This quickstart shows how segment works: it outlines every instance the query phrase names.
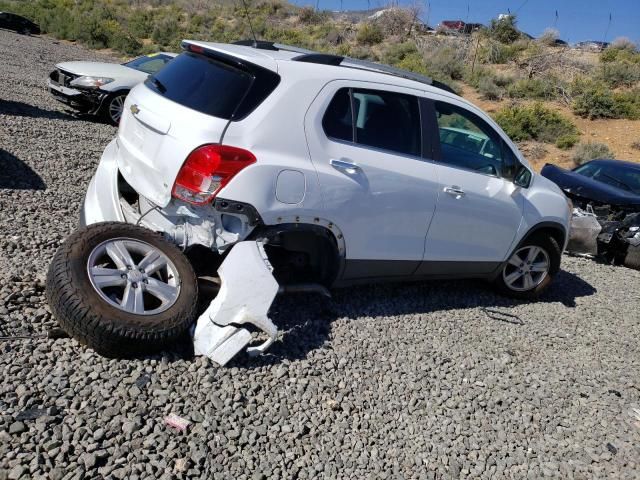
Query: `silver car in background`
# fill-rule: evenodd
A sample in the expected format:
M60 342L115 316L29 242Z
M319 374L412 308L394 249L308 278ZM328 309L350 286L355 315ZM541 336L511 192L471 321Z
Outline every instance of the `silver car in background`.
M177 54L165 52L160 52L139 57L123 64L87 61L65 62L57 64L47 80L47 88L57 100L81 112L100 116L113 125L118 125L121 117L125 99L130 90L136 85L146 80L148 76L157 73Z

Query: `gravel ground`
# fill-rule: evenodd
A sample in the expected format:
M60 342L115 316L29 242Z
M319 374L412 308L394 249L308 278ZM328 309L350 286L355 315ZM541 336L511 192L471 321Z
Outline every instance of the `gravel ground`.
M640 272L565 256L562 270L550 292L537 303L514 302L495 295L480 282L442 282L364 287L337 292L331 302L312 296L283 297L274 304L272 318L285 332L269 354L254 360L242 355L227 368L217 368L205 359L183 359L176 352L133 361L106 360L68 339L0 339L0 479L185 478L640 478L640 409L639 294ZM44 300L43 283L48 264L59 242L75 228L84 191L102 151L116 130L108 125L68 116L42 87L55 61L102 58L77 46L0 32L0 335L39 335L55 325ZM194 422L183 434L164 426L163 417L173 412Z

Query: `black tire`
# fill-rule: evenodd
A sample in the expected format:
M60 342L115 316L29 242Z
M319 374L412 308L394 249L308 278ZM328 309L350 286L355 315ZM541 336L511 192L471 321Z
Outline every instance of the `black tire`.
M115 118L113 111L114 104L119 103L123 106L128 92L118 92L118 93L111 95L105 99L102 105L100 114L103 119L108 123L114 126L118 126L120 121L121 117Z
M640 270L640 245L637 246L629 245L627 250L623 264L627 267L633 269Z
M517 247L516 251L522 248L532 246L536 246L542 249L547 253L549 260L549 268L547 273L543 280L532 289L524 291L512 289L505 281L503 273L509 264L504 265L494 282L495 286L500 293L513 298L524 299L536 299L547 289L552 282L554 277L558 272L560 268L561 256L561 250L557 242L554 238L547 235L539 234L541 235L533 235Z
M106 222L80 228L67 238L57 251L49 268L46 285L47 300L62 329L81 343L108 357L131 357L159 350L180 338L195 320L197 313L198 286L195 274L188 260L176 246L163 239L161 235L144 228L124 223ZM117 308L101 297L89 278L88 267L89 257L96 247L106 241L122 237L141 241L162 252L172 263L178 273L179 283L179 292L173 304L160 313L140 315Z

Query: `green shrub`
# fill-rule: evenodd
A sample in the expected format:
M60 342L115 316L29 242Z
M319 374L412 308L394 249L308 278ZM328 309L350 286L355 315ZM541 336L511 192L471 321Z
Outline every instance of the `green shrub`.
M428 69L423 57L417 51L407 55L405 55L403 59L394 65L399 68L415 72L420 74L427 75L434 75Z
M181 37L177 20L172 17L165 17L155 24L150 38L156 43L163 46L168 46L174 44Z
M597 74L597 78L603 81L608 85L613 88L625 86L630 87L640 81L640 63L635 63L627 61L614 61L610 62L603 62L599 67Z
M640 119L640 87L636 87L635 89L623 91L614 92L613 97L617 118L624 118L632 120Z
M427 67L429 74L434 78L441 81L460 80L463 78L465 70L463 57L460 55L460 51L450 45L446 45L435 48L426 49L424 55L424 61Z
M549 143L555 142L561 137L569 135L578 135L577 127L568 119L556 111L544 106L540 103L536 103L531 105L513 105L503 108L495 114L495 120L505 131L510 138L515 141L534 140Z
M585 143L580 143L576 148L572 157L572 158L576 165L580 165L591 160L604 158L606 159L615 157L613 153L606 144L595 142L587 142Z
M406 56L417 54L419 53L415 42L410 41L399 43L392 43L383 51L382 58L383 62L390 65L395 65L404 60Z
M132 13L129 19L128 24L129 31L138 38L149 38L153 31L153 18L151 12L146 10L136 9Z
M640 53L634 48L626 48L624 47L618 48L612 45L607 48L601 53L600 58L602 62L608 62L625 61L633 63L640 63Z
M545 77L543 78L527 78L518 80L512 84L507 89L508 95L512 98L522 98L544 100L554 99L557 95L557 90L556 85L561 81L553 77Z
M505 64L519 57L521 53L527 49L526 42L515 42L511 44L506 44L493 40L489 40L480 47L478 56L481 63L490 64Z
M496 84L493 78L488 77L484 77L479 80L478 85L478 90L481 95L484 99L491 100L498 100L502 98L505 92L505 89Z
M301 23L309 25L312 24L316 24L326 22L328 16L326 12L322 11L316 11L312 6L307 6L302 8L299 15L299 19Z
M363 23L359 28L356 37L357 42L362 45L374 45L380 43L384 38L382 31L377 25L370 23Z
M560 136L556 139L555 144L558 148L565 150L569 149L575 145L579 141L579 137L575 134L568 134Z
M618 118L619 114L616 107L616 103L611 89L601 82L590 82L573 83L573 94L577 93L573 102L573 111L577 115L591 119L596 118Z
M495 18L491 20L489 32L491 37L504 44L510 44L519 39L521 35L519 31L516 27L517 21L515 15L509 15L499 19Z

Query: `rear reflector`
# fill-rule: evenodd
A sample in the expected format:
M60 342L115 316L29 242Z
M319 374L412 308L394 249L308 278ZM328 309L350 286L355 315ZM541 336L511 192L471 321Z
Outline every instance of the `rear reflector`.
M246 167L256 162L255 156L249 151L235 147L224 145L210 144L199 147L189 154L178 174L172 190L173 197L198 205L209 203L221 189L239 172Z

